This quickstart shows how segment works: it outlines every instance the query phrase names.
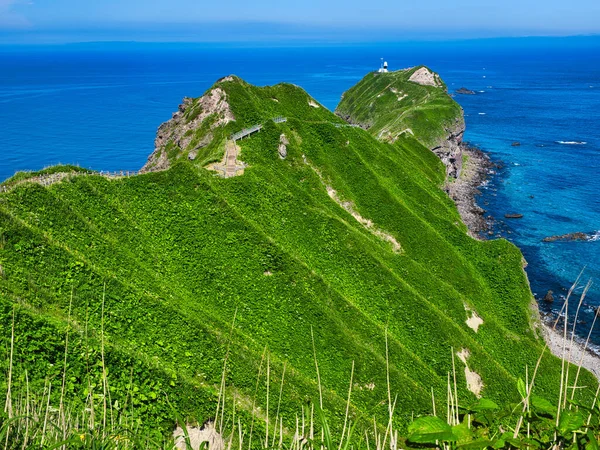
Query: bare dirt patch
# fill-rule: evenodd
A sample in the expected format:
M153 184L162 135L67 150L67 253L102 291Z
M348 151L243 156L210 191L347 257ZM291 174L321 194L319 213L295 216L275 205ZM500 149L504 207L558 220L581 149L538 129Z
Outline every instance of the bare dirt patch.
M470 370L467 363L470 353L468 349L465 348L456 353L461 361L465 364L465 376L467 383L467 387L476 397L481 398L481 392L484 386L480 375L475 372Z
M467 326L473 330L476 334L478 332L478 328L485 322L483 320L476 312L465 305L465 310L471 315L467 318L466 322Z

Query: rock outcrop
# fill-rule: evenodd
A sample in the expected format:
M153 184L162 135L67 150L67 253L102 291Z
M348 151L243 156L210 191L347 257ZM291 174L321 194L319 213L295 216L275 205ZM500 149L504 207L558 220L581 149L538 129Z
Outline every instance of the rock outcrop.
M465 144L461 144L462 153L467 157L468 163L462 167L460 177L456 179L449 179L446 184L445 189L449 196L455 203L463 221L467 225L470 235L475 238L480 238L481 234L488 229L488 223L484 217L485 211L475 202L475 197L481 193L478 188L487 178L494 165L490 160L488 155L477 149L470 147Z
M225 447L225 443L221 434L216 430L213 422L209 421L203 427L198 427L187 425L185 432L181 426L177 426L173 433L173 437L176 449L195 450L199 450L205 442L207 444L206 448L212 450L223 450ZM191 449L188 446L186 442L186 432L187 430L187 435Z
M280 142L278 146L278 152L281 159L285 159L287 156L287 146L289 143L288 139L286 138L285 134L281 134L280 137Z
M575 232L562 235L556 235L544 238L542 242L561 242L584 241L596 241L600 240L600 232L593 232L589 233L579 232Z
M155 141L155 149L140 172L146 172L166 170L170 167L173 158L177 158L186 152L189 159L196 159L197 151L210 143L213 137L211 131L230 122L235 120L228 103L225 91L219 87L215 87L196 100L185 97L177 112L173 114L172 119L164 123L159 127ZM195 142L193 138L198 138L196 131L203 125L205 121L209 121L208 132ZM225 78L220 81L229 81Z
M457 95L458 94L465 95L476 95L476 92L472 90L468 89L464 87L462 87L456 90Z
M452 126L445 129L446 133L445 139L441 140L438 145L430 149L440 158L446 167L446 173L447 177L456 179L459 178L462 170L463 152L463 148L462 143L465 130L465 124L462 116L457 118Z
M421 67L413 73L409 79L409 81L422 85L427 86L442 87L443 85L438 74L431 72L427 67Z

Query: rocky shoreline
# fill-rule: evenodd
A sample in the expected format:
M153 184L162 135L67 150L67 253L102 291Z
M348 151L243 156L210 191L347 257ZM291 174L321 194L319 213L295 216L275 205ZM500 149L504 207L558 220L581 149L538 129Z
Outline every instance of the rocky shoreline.
M467 156L463 160L462 170L459 177L452 181L447 181L445 190L456 205L463 221L467 226L471 236L480 240L485 240L486 233L492 229L494 222L486 219L484 215L486 211L477 204L476 197L481 194L479 189L491 176L498 167L497 163L492 162L488 154L477 148L461 143L462 153ZM576 336L571 343L571 333L567 332L567 341L565 346L563 332L555 327L556 316L539 317L541 333L551 353L558 358L564 359L589 371L600 381L600 354L587 347L581 337Z
M485 211L476 203L476 197L481 194L479 188L487 181L496 165L491 160L489 155L480 150L465 143L461 143L461 147L463 158L462 168L457 178L449 178L444 188L449 196L455 203L462 219L466 225L471 236L480 240L485 239L482 237L491 227L484 217Z
M542 334L547 344L549 349L556 357L567 360L576 365L580 365L592 373L600 380L600 356L588 348L575 337L571 345L571 333L567 331L567 339L565 345L564 335L544 320L540 320L541 326Z

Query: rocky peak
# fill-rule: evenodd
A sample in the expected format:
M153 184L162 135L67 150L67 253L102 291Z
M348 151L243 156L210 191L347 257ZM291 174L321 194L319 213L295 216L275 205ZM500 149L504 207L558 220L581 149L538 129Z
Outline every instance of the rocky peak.
M140 172L160 171L168 169L173 161L186 154L190 159L194 159L197 150L209 144L213 137L211 131L218 127L223 126L235 119L228 102L226 92L217 84L198 99L185 97L170 120L162 124L158 129L155 141L155 149ZM209 129L202 136L198 136L197 131L205 128ZM227 77L219 81L232 81L233 77ZM204 127L205 122L209 122L208 127Z
M427 67L421 67L414 72L409 79L409 81L422 85L427 86L442 87L443 85L440 78L438 74L431 72Z

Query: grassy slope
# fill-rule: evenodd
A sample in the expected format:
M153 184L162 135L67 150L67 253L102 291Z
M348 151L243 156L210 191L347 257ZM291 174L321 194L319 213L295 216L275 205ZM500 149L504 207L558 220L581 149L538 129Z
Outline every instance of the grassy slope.
M517 399L515 381L537 358L543 347L530 331L530 294L523 271L521 253L506 241L477 242L467 237L455 207L439 188L445 174L439 159L414 138L404 137L392 145L380 142L362 129L334 126L342 121L324 108L311 108L305 91L291 85L257 88L236 80L222 83L237 121L229 124L194 164L183 158L168 171L118 180L83 175L47 188L26 183L0 196L0 306L1 340L9 342L12 307L16 304L17 372L28 369L31 380L61 376L65 328L72 294L72 331L70 339L68 393L80 394L89 374L101 392L98 359L103 295L106 303L104 323L112 400L132 398L136 411L149 421L166 421L173 416L163 399L165 394L180 411L202 421L214 414L214 402L226 350L231 345L227 384L236 388L242 411L251 405L264 348L270 352L272 396L287 363L282 411L290 426L303 403L318 399L311 336L313 332L328 409L342 411L352 361L356 361L354 404L356 414L386 416L385 334L388 329L392 392L398 395L398 424L406 424L413 413L430 412L431 386L439 400L445 398L446 377L451 368L451 348L471 350L470 368L483 376L486 396L503 401ZM243 176L222 180L196 164L223 146L224 135L259 122L265 122L263 131L241 142L243 160L250 165ZM368 231L328 196L324 185L312 166L362 215L399 240L403 253L394 253L391 246ZM553 398L561 366L550 356L543 361L536 391ZM486 321L477 334L466 326L466 303ZM276 150L281 132L289 137L288 158L280 161ZM257 400L265 408L266 386L263 369ZM288 117L287 123L275 124L267 120L279 114ZM237 310L231 343L227 336ZM464 386L462 366L459 362L459 385ZM473 398L463 387L460 398ZM584 383L594 383L586 373Z
M405 129L410 129L418 139L428 147L432 148L448 137L448 133L464 125L461 107L447 95L445 84L440 87L424 86L408 81L411 75L422 66L406 70L384 73L369 73L356 85L346 92L335 112L344 117L348 117L351 122L368 127L371 134L383 138L394 138Z

